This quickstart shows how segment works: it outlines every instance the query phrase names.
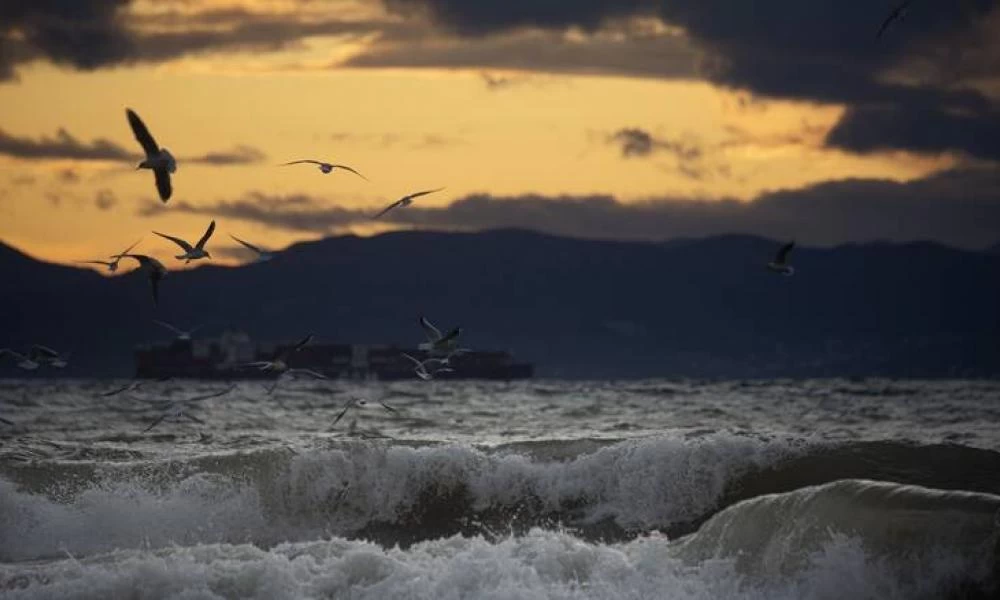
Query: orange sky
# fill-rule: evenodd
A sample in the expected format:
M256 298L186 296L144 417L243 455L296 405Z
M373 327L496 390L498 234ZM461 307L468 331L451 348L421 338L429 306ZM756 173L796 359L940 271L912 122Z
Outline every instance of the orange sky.
M189 56L158 64L143 63L88 72L73 71L38 62L19 69L19 81L0 83L0 130L17 138L53 137L61 127L82 143L104 138L138 153L124 115L125 106L136 108L160 143L177 156L192 156L244 145L261 150L267 158L259 164L228 166L179 164L172 203L209 204L258 192L274 195L306 194L324 199L330 206L376 209L405 193L446 185L446 191L420 200L428 206L443 205L476 191L500 196L534 193L545 195L607 193L626 201L663 197L752 200L759 192L848 177L917 178L952 165L952 158L923 158L898 152L860 156L822 148L822 139L843 111L841 107L788 102L741 102L742 94L693 80L490 71L494 76L511 78L512 84L491 90L480 70L336 68L371 40L331 36L310 38L299 46L268 53L235 52ZM207 217L169 212L142 218L136 211L156 197L150 173L133 171L131 162L0 158L0 239L40 258L62 262L105 256L143 236L142 251L166 258L176 249L149 233L155 229L195 241L207 224ZM697 179L683 173L671 153L656 153L646 158L624 158L608 136L623 127L640 127L663 139L679 140L702 151L691 166L703 174ZM246 222L221 219L215 243L230 246L227 232L275 249L309 236ZM307 156L351 164L371 179L371 184L343 172L325 176L309 167L277 167L278 163ZM218 2L218 6L283 12L292 2ZM344 12L358 18L372 17L369 5L344 2ZM147 2L137 7L137 16L163 5ZM106 211L97 207L97 196L115 201Z

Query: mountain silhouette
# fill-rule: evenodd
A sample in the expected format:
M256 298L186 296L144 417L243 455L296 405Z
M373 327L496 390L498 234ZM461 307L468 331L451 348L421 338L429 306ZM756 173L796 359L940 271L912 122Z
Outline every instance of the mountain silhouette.
M71 367L56 374L68 376L131 376L133 349L139 343L170 340L169 333L152 322L157 318L185 328L206 324L197 336L213 336L227 328L243 330L258 341L290 341L310 333L327 342L415 344L423 338L416 319L423 313L442 328L463 326L463 346L510 350L518 360L534 362L539 377L652 377L901 376L1000 376L1000 256L987 252L966 252L928 242L854 244L825 249L798 246L789 257L797 274L787 278L764 269L782 242L740 235L656 243L581 240L518 230L498 230L477 233L395 232L368 238L341 236L293 245L269 262L238 267L207 266L170 273L161 283L159 309L153 306L145 273L136 271L108 278L92 271L38 261L0 244L0 274L7 287L0 301L0 345L20 350L36 342L73 354ZM0 365L0 376L24 376L9 361ZM179 262L163 254L168 269Z

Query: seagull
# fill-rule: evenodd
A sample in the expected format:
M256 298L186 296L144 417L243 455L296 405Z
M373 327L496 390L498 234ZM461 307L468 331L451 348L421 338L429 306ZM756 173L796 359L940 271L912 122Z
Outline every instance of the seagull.
M65 368L68 364L68 355L64 357L54 350L45 346L36 344L32 346L31 350L29 354L30 360L40 365L45 365L57 368Z
M350 398L344 407L334 420L330 427L335 426L345 415L349 409L354 408L363 409L369 407L370 403L366 399L360 398ZM389 412L396 413L398 410L380 401L376 403Z
M780 273L786 276L790 276L794 274L794 268L786 262L788 255L795 245L794 239L780 248L775 257L775 259L767 264L767 268L771 271Z
M413 200L421 196L441 191L446 188L441 188L424 191L411 194L403 197L385 208L373 217L373 219L377 219L395 208L400 208L408 206L412 204Z
M436 375L440 373L449 373L454 372L454 369L446 366L435 370L432 372L427 371L427 364L434 362L439 362L442 360L433 358L421 361L406 353L402 353L402 355L415 364L414 372L419 378L425 381L433 380Z
M245 368L257 368L263 372L269 372L282 373L289 370L287 362L292 354L300 350L311 342L314 336L310 334L290 348L285 349L285 351L277 354L271 361L257 361L240 365Z
M265 262L274 258L274 253L264 250L230 234L231 238L253 252L257 255L255 262Z
M204 421L196 417L186 410L186 405L191 403L219 397L231 392L238 386L233 383L230 387L222 391L169 402L165 408L163 413L148 426L142 433L148 432L165 419L169 417L176 418L185 417L199 424L204 424Z
M913 0L904 0L896 6L882 22L876 34L876 39L880 39L887 29L896 21L902 20L906 15L907 8L912 4Z
M8 355L15 359L18 367L24 370L34 370L39 367L39 363L19 353L9 349L5 348L0 350L0 356Z
M256 368L263 372L270 373L276 373L278 376L275 381L268 389L268 394L272 394L285 376L294 378L299 375L303 375L317 379L327 379L327 377L313 370L302 368L291 368L287 365L291 355L300 350L311 342L314 336L310 334L295 345L278 354L271 361L258 361L240 365L245 368Z
M442 334L441 331L432 324L423 315L419 319L419 323L424 330L428 340L426 343L422 343L418 345L418 349L430 352L433 354L448 353L454 351L457 338L462 332L462 327L455 327L446 334Z
M352 172L368 182L370 180L354 169L346 165L329 163L311 159L304 159L288 162L280 166L286 166L298 164L313 164L318 165L320 171L325 174L329 174L337 168Z
M125 256L136 259L140 264L140 266L148 270L154 302L154 305L158 306L158 293L159 283L167 274L167 270L160 261L150 256L137 254L126 254Z
M129 123L137 140L144 150L146 158L137 165L136 170L144 168L153 170L157 189L160 197L164 203L168 201L172 192L170 174L176 172L176 161L166 148L160 148L138 115L131 109L127 108L126 112Z
M155 234L174 242L186 252L182 255L178 255L174 258L185 260L185 264L201 258L211 258L210 253L203 249L214 231L216 225L215 220L212 220L206 231L194 247L184 240L179 238L153 231Z
M268 394L273 394L276 389L281 382L288 378L296 378L300 376L306 376L315 379L320 379L324 380L328 379L326 376L313 370L304 368L288 368L279 373L273 384L268 389Z
M77 263L86 264L98 264L106 266L109 272L116 272L118 268L119 262L126 255L139 243L140 240L136 242L120 253L109 257L114 260L108 261L99 260L79 261Z
M176 335L176 339L182 341L189 341L195 332L203 326L201 324L190 330L183 330L163 321L154 319L153 322L175 333Z

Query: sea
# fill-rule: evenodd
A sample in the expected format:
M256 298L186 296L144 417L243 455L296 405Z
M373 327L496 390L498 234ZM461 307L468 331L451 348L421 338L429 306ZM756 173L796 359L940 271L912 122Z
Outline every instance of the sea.
M1000 507L1000 381L878 379L563 381L537 379L511 382L435 381L390 382L288 381L270 393L263 382L155 381L116 395L104 396L130 381L0 380L0 439L0 594L1 598L204 599L848 599L998 598ZM183 401L229 390L215 398Z

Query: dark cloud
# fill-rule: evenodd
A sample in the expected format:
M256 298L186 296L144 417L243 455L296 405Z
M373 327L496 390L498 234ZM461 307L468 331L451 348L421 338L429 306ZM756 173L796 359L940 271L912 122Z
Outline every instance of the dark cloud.
M620 148L622 158L648 158L658 154L673 157L673 164L670 168L687 178L701 181L712 177L727 178L732 176L730 165L722 162L721 153L711 151L711 156L708 155L712 148L706 148L701 142L694 138L689 139L658 137L641 128L627 127L606 136L605 141Z
M510 0L383 0L387 7L403 14L421 13L462 35L485 40L527 28L562 30L576 26L592 31L629 15L656 14L668 24L681 27L705 54L699 74L726 86L748 89L767 96L846 104L853 109L828 144L851 150L887 148L926 152L961 151L981 158L1000 159L996 144L973 140L967 133L978 125L990 132L1000 128L1000 115L989 98L974 89L975 77L998 77L1000 53L996 48L1000 29L996 0L915 3L906 19L876 41L875 34L890 5L866 0L766 0L758 3L729 0L658 0L619 2L611 0L560 1ZM923 131L917 135L900 124L921 122ZM440 64L451 64L446 56L439 56ZM416 47L413 60L422 53ZM885 77L895 69L895 78Z
M833 245L847 242L933 240L964 248L985 248L1000 239L1000 174L992 170L952 171L904 184L887 180L855 179L824 183L801 189L766 193L751 201L662 198L636 203L623 203L608 195L548 197L535 195L499 198L484 194L470 195L444 207L411 207L387 213L384 220L399 225L436 229L479 230L512 227L532 229L567 236L612 239L655 240L733 233L749 233L780 239L793 237L811 245ZM151 200L139 213L145 216L160 215L166 210L242 220L295 231L327 233L355 224L370 223L373 210L360 210L331 206L321 199L305 195L277 196L255 193L239 199L207 205L173 204L167 210Z
M84 70L108 66L141 62L159 62L197 53L244 51L273 51L297 45L305 38L313 36L362 35L380 31L390 33L394 24L381 21L355 21L317 16L315 12L306 14L274 14L236 9L208 10L194 13L165 10L143 15L130 11L132 0L11 0L0 4L0 80L14 78L16 65L38 58Z
M117 205L117 198L113 192L109 189L102 189L97 192L95 199L95 206L100 210L105 211L110 209Z
M0 79L14 77L14 65L41 55L55 63L86 70L122 61L134 50L133 40L124 23L124 10L131 0L11 0L0 3Z
M400 39L394 36L383 36L360 53L344 62L344 66L370 68L451 68L512 70L551 73L693 79L698 77L697 67L702 55L683 35L630 35L628 31L568 37L558 32L536 31L521 31L495 34L480 38L444 37L430 30L424 35ZM499 87L513 81L499 79Z
M14 136L0 130L0 154L26 159L114 160L135 162L142 158L141 154L129 151L114 142L104 139L97 139L89 143L79 140L64 129L60 128L54 137L43 136L37 139ZM250 164L262 162L267 156L258 149L244 145L240 145L230 150L212 151L202 155L178 158L178 162L224 166ZM65 183L70 183L79 179L74 171L68 169L60 172L59 178Z
M97 139L90 143L80 141L61 127L54 137L42 137L36 140L31 138L13 136L0 129L0 154L29 159L65 159L88 160L133 160L137 158L136 154L128 152L122 147L106 139Z
M255 148L248 146L242 145L227 151L218 151L210 152L200 156L183 159L186 162L220 166L250 164L263 162L267 156L261 151Z
M73 184L79 182L81 178L75 170L66 168L61 170L57 173L57 177L60 183L67 184Z
M466 34L481 34L520 27L563 28L573 25L592 30L597 28L609 18L630 16L640 12L653 12L656 3L646 0L492 0L473 2L462 0L383 0L385 5L392 11L412 17L426 12L432 18Z
M620 146L623 158L636 157L646 157L651 155L655 152L666 152L676 156L681 162L690 162L700 159L703 153L702 149L693 143L656 137L643 129L631 127L620 129L609 136L607 141Z

